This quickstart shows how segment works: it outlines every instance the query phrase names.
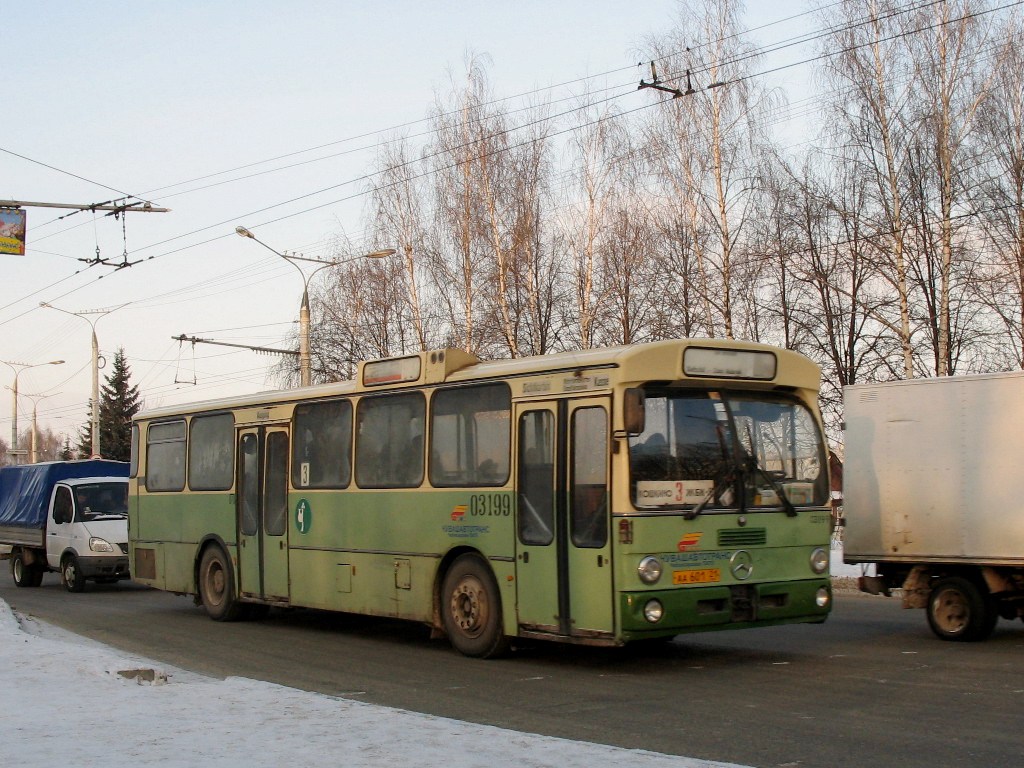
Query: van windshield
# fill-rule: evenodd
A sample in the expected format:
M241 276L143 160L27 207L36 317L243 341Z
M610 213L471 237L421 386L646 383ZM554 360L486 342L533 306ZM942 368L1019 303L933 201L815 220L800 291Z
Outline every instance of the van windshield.
M662 389L645 393L645 432L629 438L630 486L635 507L647 509L687 509L699 512L722 510L785 510L792 514L796 506L827 504L828 490L823 441L816 421L810 411L795 399L764 392L724 392Z
M76 485L73 490L75 497L75 522L86 522L101 519L127 518L127 506L128 492L126 483L111 482Z

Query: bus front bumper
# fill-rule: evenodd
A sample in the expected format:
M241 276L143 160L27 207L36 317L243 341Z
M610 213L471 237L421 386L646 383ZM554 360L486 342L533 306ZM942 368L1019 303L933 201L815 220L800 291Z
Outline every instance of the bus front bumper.
M619 602L623 634L629 639L721 629L804 622L824 622L831 609L832 599L830 578L812 580L690 587L623 593Z

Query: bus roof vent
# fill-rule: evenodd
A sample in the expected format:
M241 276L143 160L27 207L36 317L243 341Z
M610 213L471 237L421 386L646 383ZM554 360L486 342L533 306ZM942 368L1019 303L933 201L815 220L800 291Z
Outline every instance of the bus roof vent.
M450 374L481 362L477 356L459 349L446 348L448 349L436 350L425 353L425 382L430 383L445 381Z

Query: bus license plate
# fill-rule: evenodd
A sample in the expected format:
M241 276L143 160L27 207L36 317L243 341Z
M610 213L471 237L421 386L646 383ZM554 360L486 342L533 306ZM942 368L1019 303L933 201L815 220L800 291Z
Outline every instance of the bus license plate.
M673 571L673 585L685 584L704 583L720 582L721 577L720 569L696 569L694 570L679 570Z

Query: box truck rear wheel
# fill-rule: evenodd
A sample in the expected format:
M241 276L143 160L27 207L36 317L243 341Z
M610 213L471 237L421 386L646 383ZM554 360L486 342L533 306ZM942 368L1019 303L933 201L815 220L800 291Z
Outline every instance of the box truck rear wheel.
M40 586L43 576L43 570L38 564L34 563L30 565L25 563L24 554L21 550L17 550L11 554L11 571L14 582L17 587L36 587Z
M939 579L931 591L927 607L928 622L935 635L944 640L955 641L974 641L986 639L992 632L998 620L998 615L991 599L969 580L961 577L947 577Z

